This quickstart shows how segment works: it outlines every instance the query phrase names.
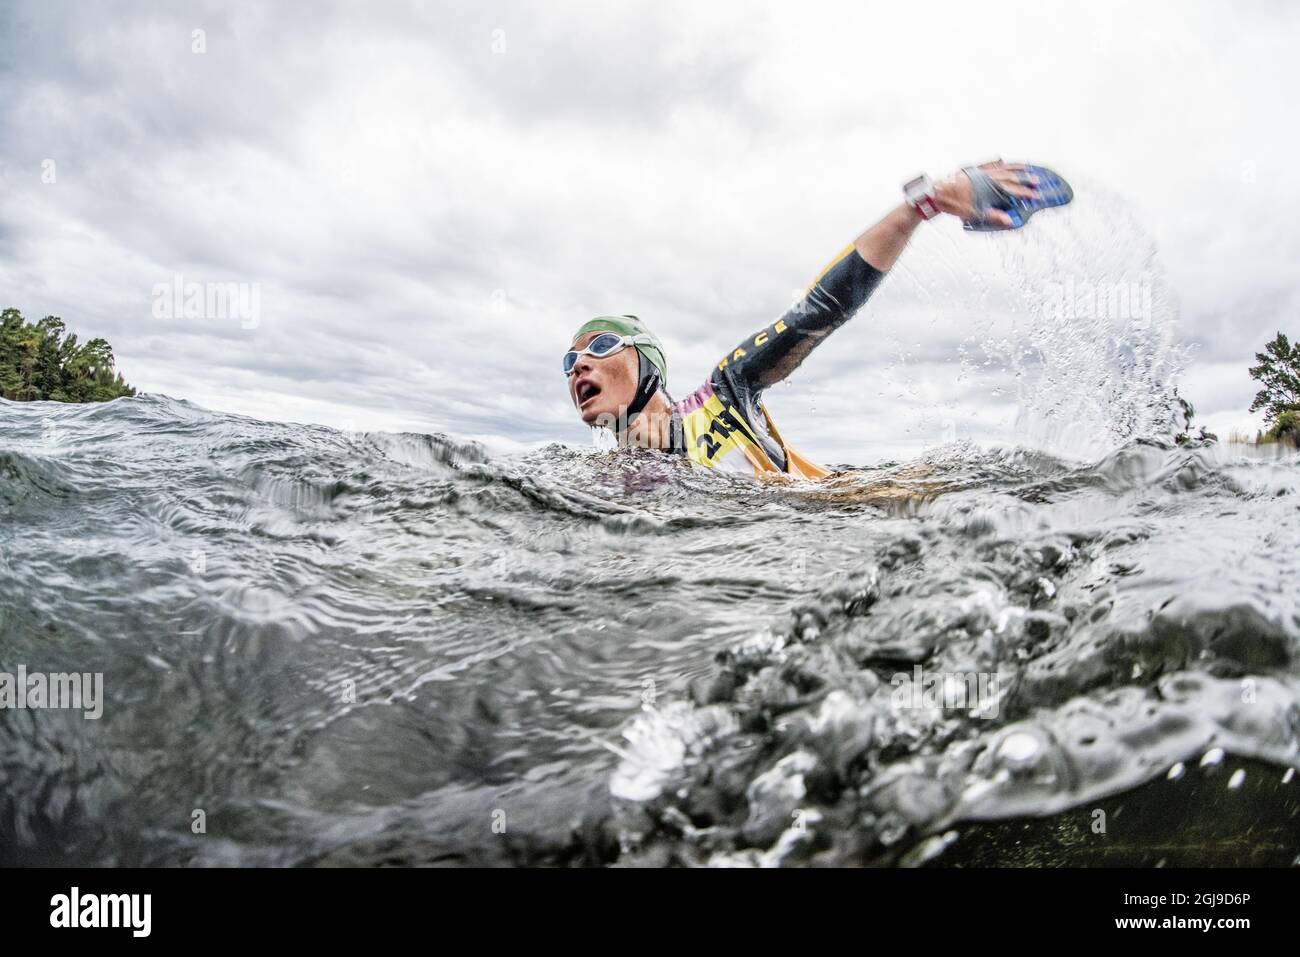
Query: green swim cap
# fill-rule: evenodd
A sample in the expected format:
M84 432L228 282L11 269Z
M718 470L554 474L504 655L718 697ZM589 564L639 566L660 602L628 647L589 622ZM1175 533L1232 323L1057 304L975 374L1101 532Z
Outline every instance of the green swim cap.
M652 340L652 344L638 344L634 346L655 368L659 374L661 387L666 389L667 379L667 365L662 342L645 325L638 317L630 315L620 316L601 316L588 321L577 330L570 342L575 342L585 334L596 331L610 331L626 336L637 336L646 337Z

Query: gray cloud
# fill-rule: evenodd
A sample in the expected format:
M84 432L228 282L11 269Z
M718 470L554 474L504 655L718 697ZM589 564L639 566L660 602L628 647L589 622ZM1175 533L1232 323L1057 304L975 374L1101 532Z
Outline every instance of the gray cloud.
M831 256L897 198L898 183L922 167L938 174L995 151L1046 161L1076 181L1076 206L1015 236L971 237L949 223L927 227L873 302L770 397L782 433L815 457L862 462L910 454L956 431L994 441L1015 408L1017 375L1117 340L1150 345L1121 319L1057 331L1033 316L1056 282L1149 281L1159 321L1179 316L1177 345L1195 346L1183 387L1207 422L1253 429L1246 369L1256 348L1296 316L1299 187L1288 173L1300 135L1285 117L1300 69L1287 47L1298 16L1283 5L1239 11L1212 4L1094 7L1023 17L1022 5L940 5L928 19L929 56L917 58L906 12L839 4L718 9L679 2L603 8L573 3L305 4L27 4L0 11L0 291L27 315L60 314L83 336L108 336L130 381L234 411L368 427L439 429L521 442L587 441L555 368L570 333L589 314L635 311L653 323L670 347L675 394L693 390L722 352L777 315ZM254 330L224 318L158 320L150 314L153 287L183 280L257 284L263 310ZM1044 359L1007 357L1033 347L1056 350ZM192 52L194 29L205 30L206 53ZM44 161L54 160L57 181L42 181Z

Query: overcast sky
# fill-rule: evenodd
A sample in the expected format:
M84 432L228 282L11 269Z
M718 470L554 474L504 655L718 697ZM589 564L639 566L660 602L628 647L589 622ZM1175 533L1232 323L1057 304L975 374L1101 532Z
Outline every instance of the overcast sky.
M591 440L568 403L558 359L582 320L606 312L640 314L667 342L673 397L695 390L723 352L776 316L843 245L897 201L903 180L999 155L1048 164L1075 182L1076 204L1038 217L1017 235L968 235L955 223L929 224L871 303L767 399L786 439L822 461L863 463L913 454L952 437L1004 441L1018 410L1047 366L1079 402L1106 354L1185 351L1181 390L1211 428L1253 430L1251 356L1279 329L1300 335L1296 93L1300 86L1300 8L1285 4L933 4L467 3L82 3L6 2L0 15L0 299L32 318L57 313L83 338L106 336L131 384L221 410L346 427L438 431L510 445ZM1144 283L1151 315L1053 324L1033 312L1066 283ZM255 321L219 315L160 317L160 288L182 283L244 283L258 295Z

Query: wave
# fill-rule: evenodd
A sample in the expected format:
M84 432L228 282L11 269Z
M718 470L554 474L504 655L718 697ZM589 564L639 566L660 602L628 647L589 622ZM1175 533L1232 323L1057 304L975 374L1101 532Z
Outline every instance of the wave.
M102 721L61 712L0 710L0 857L5 863L188 864L415 863L897 863L1007 860L1014 844L1002 822L1053 821L1034 851L1051 862L1074 814L1184 781L1190 809L1296 764L1300 458L1277 450L1132 439L1091 462L1024 448L951 444L908 462L840 470L826 483L763 484L703 471L657 454L553 446L506 456L448 435L354 433L226 415L159 395L92 406L0 402L0 671L102 672L106 698ZM1286 798L1270 791L1256 802L1285 821ZM204 811L209 831L192 833L193 811Z

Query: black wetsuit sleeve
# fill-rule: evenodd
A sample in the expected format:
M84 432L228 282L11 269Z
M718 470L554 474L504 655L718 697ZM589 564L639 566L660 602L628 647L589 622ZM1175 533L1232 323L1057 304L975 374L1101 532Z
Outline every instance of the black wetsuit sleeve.
M725 377L736 391L753 395L789 376L817 345L855 314L876 288L884 274L866 262L852 245L848 245L814 281L803 296L781 318L743 341L719 363L715 373Z

